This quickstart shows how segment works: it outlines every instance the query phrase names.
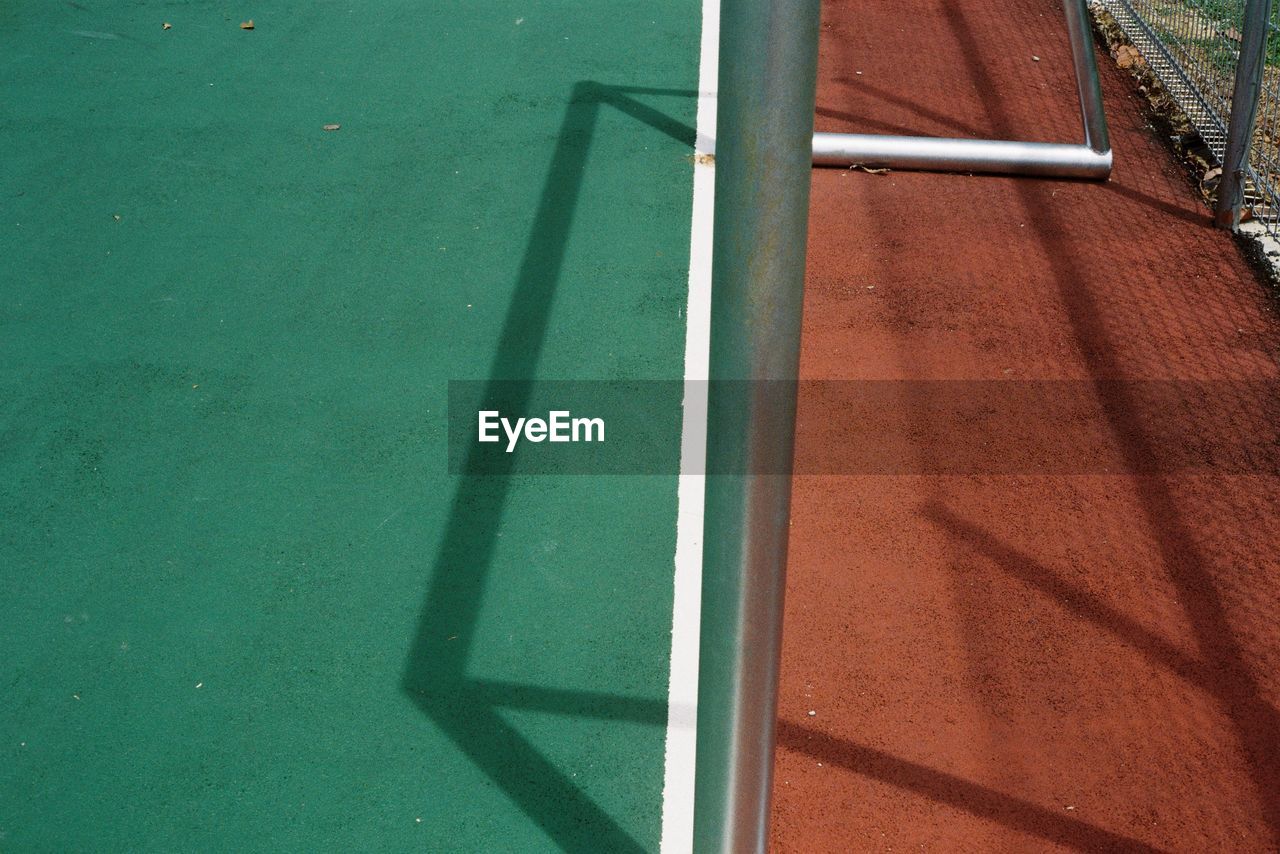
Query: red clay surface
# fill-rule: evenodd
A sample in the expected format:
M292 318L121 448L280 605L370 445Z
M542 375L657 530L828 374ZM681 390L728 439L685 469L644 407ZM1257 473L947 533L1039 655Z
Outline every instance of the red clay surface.
M1272 475L1178 470L1158 477L1098 470L1079 474L928 474L945 467L934 444L899 440L904 473L796 478L772 838L776 851L1276 850L1280 836L1280 480ZM1129 471L1146 471L1162 453L1155 425L1103 380L1272 380L1279 376L1280 333L1272 307L1232 240L1209 227L1208 212L1145 120L1128 78L1100 54L1117 166L1109 184L926 174L815 170L801 374L808 379L1073 380L1108 397L1099 424L1112 434ZM818 129L1074 141L1079 135L1065 24L1054 0L860 0L824 8ZM798 440L801 454L833 414L802 390ZM899 421L925 410L912 394L903 393ZM1236 428L1249 434L1278 426L1246 417ZM987 422L993 461L1000 459L1000 430Z

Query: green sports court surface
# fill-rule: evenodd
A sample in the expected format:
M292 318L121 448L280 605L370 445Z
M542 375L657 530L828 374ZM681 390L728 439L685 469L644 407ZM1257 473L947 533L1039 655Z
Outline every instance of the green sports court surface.
M529 379L680 379L685 356L701 6L693 0L629 3L381 0L249 3L15 1L0 6L3 285L0 320L0 850L656 850L662 829L678 477L450 476L445 451L448 381ZM680 443L680 413L671 412L671 444Z

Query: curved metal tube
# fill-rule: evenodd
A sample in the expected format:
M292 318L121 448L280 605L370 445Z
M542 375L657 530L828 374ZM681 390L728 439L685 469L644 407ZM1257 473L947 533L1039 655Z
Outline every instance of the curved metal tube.
M1085 142L1074 144L855 134L815 133L813 141L814 164L940 171L1024 175L1105 180L1112 170L1112 156L1090 26L1084 0L1063 0L1072 54Z
M1084 0L1064 0L1063 4L1071 47L1084 135L1084 145L1099 153L1110 153L1109 135L1103 106L1101 89L1090 24Z

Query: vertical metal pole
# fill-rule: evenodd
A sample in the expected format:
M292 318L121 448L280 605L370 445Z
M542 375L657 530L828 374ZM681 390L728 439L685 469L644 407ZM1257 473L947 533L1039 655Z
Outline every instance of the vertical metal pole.
M790 490L815 101L819 0L722 0L716 162L706 500L696 759L694 850L698 852L764 852L767 845Z
M1246 0L1241 49L1236 71L1229 124L1217 199L1215 222L1218 227L1234 230L1238 229L1244 197L1245 178L1265 65L1265 55L1272 0Z
M1083 128L1085 145L1095 152L1102 153L1110 151L1109 135L1103 106L1101 89L1090 22L1085 0L1064 0L1063 4L1072 54Z

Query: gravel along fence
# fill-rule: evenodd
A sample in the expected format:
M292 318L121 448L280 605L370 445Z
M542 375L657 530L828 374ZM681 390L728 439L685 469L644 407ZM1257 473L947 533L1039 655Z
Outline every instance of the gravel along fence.
M1184 154L1203 162L1202 182L1208 196L1216 190L1226 143L1236 69L1240 56L1245 16L1245 0L1093 0L1091 8L1119 63L1141 77L1148 73L1156 85L1146 93L1154 106L1168 118ZM1280 236L1280 32L1280 4L1274 4L1267 30L1263 75L1256 120L1245 172L1245 218L1253 218L1275 236ZM1124 35L1119 45L1114 38L1116 28Z

